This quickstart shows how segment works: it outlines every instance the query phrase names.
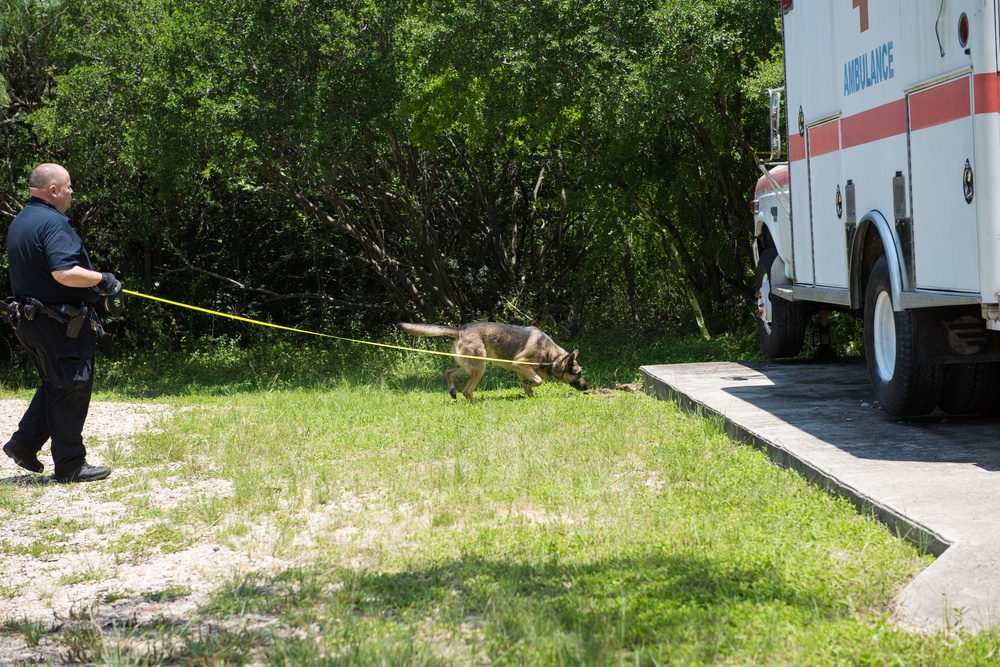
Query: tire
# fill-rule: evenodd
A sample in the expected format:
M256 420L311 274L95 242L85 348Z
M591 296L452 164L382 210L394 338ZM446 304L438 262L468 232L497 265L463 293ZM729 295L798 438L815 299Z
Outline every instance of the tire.
M788 301L772 294L770 274L774 263L778 256L777 249L769 248L762 253L756 269L756 317L758 330L765 353L771 358L794 357L802 350L809 317L808 303Z
M894 417L922 415L934 410L941 396L944 379L944 368L938 365L919 365L916 360L917 345L912 314L908 311L893 312L890 277L887 259L883 256L875 263L868 281L864 306L864 331L867 366L875 395L885 412Z
M937 406L942 410L954 414L980 414L995 415L1000 407L1000 364L994 363L958 364L945 366L945 377L943 391Z

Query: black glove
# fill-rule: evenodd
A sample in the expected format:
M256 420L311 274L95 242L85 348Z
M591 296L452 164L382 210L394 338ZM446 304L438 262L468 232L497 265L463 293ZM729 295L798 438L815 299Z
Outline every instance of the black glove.
M120 282L113 273L107 272L103 272L101 281L97 285L98 288L101 295L107 295L122 291Z

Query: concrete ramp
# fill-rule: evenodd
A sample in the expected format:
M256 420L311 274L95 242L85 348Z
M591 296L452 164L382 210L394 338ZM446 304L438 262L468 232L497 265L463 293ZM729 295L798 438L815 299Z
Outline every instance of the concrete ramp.
M899 596L897 614L902 623L915 629L964 628L970 630L1000 626L1000 420L935 415L902 420L890 418L876 405L863 361L828 364L759 362L747 363L719 363L642 366L646 391L662 399L676 400L685 408L723 417L730 436L763 449L778 464L798 471L815 484L851 499L863 511L872 511L901 536L939 558L909 584Z

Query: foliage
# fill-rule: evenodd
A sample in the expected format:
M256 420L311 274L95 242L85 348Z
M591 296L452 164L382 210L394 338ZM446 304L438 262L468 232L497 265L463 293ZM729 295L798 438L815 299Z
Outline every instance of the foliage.
M26 184L27 176L34 162L44 156L59 155L58 147L48 147L39 143L30 122L30 114L41 107L49 95L53 70L59 65L55 57L55 45L62 16L58 4L41 0L5 0L0 6L0 142L0 216L12 217L19 209L27 190ZM1 278L6 281L6 270ZM2 266L6 267L6 257Z
M53 150L74 173L78 194L73 214L98 263L125 276L127 285L248 315L358 329L402 318L461 320L483 317L597 327L616 325L694 329L695 314L705 310L711 332L724 332L746 315L749 219L745 203L754 182L754 146L766 145L764 101L757 91L779 73L780 45L774 0L545 0L528 4L512 0L221 0L209 4L195 0L9 2L1 26L23 14L38 22L57 15L41 54L52 65L34 73L47 92L16 117L44 140L21 153L4 195L11 213L27 163ZM163 326L175 338L209 333L203 319L176 313ZM127 323L135 341L155 339L146 311Z

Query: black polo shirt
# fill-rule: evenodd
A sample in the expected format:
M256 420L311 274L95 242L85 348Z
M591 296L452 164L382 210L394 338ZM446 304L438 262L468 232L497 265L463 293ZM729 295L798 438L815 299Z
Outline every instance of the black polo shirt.
M9 227L7 243L10 277L14 295L18 297L32 297L49 304L96 302L100 296L97 287L84 288L68 287L57 282L52 275L53 271L66 270L79 266L92 270L93 268L81 239L69 224L69 219L54 206L43 199L31 197L25 207L14 219Z

